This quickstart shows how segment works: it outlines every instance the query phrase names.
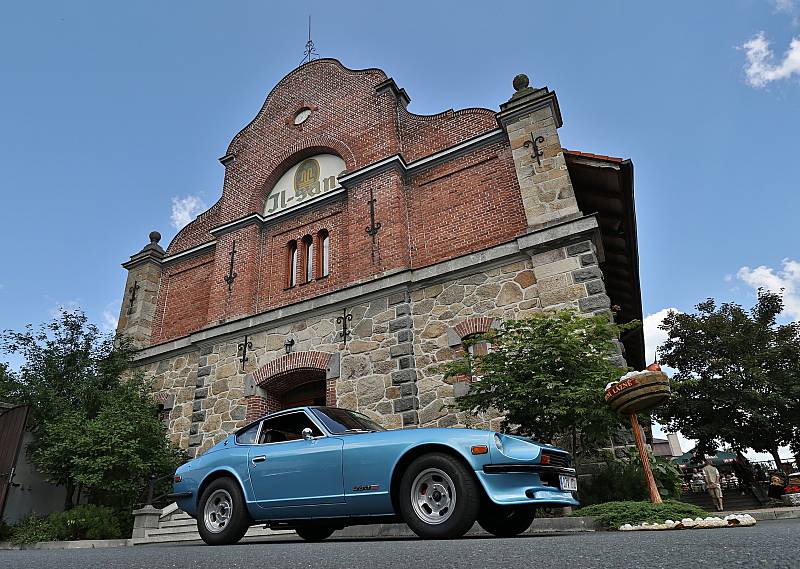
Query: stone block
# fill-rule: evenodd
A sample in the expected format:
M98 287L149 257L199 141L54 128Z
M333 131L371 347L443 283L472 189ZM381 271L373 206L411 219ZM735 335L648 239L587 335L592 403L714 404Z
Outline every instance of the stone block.
M194 395L195 400L202 399L206 398L208 394L208 389L206 388L200 388L195 390Z
M409 329L406 329L398 331L397 336L398 342L402 343L405 342L411 342L413 339L413 331Z
M245 419L246 415L246 407L243 405L237 405L231 409L230 413L231 419L236 421Z
M461 397L467 394L469 390L470 384L471 383L465 381L453 383L453 391L455 397Z
M400 369L408 369L414 367L414 359L413 355L406 355L399 357L398 361Z
M404 369L406 370L401 370L391 373L391 379L393 385L400 385L404 383L417 381L416 370L412 369Z
M566 247L566 254L569 256L575 256L584 253L592 251L592 245L590 241L586 241L578 243Z
M214 346L211 344L207 344L205 345L200 346L199 353L202 356L206 356L214 352L213 351Z
M406 329L412 327L412 319L407 316L405 316L389 321L389 332L395 332L402 329Z
M192 406L193 411L198 411L202 410L202 400L195 400L193 403L193 408Z
M406 292L400 292L392 294L388 298L388 303L390 306L398 304L406 301Z
M197 374L198 378L204 377L210 375L211 371L211 366L203 366L198 369Z
M409 411L402 413L402 426L404 427L416 425L419 423L418 415L416 411Z
M536 279L535 274L533 270L524 270L517 274L513 279L520 287L524 289L536 284Z
M201 434L197 434L195 435L190 435L189 438L189 445L195 447L200 445L203 441L203 435Z
M573 281L576 283L581 283L599 278L602 278L602 272L598 266L594 266L592 267L588 267L577 270L572 273Z
M586 290L589 295L593 295L603 293L605 292L605 287L603 281L599 279L585 282Z
M196 422L201 422L205 420L206 415L205 411L194 411L191 416L191 420L193 423Z
M390 356L393 357L401 356L411 354L413 353L413 345L410 343L403 343L390 347Z
M540 280L546 277L555 275L574 271L580 268L579 260L574 257L564 259L535 267L534 270L537 280Z
M531 259L534 266L549 264L567 258L563 248L558 248L532 255Z
M597 294L585 298L579 299L578 303L579 307L582 312L588 312L601 309L608 308L610 307L610 298L604 294Z
M586 267L590 266L597 265L597 257L592 253L580 255L580 262L582 267Z
M399 413L412 410L414 410L417 405L417 401L416 397L411 396L407 396L394 400L393 404L395 413Z
M412 382L410 383L405 383L400 386L400 392L402 397L412 396L417 395L417 385Z
M402 303L395 306L395 315L398 317L412 313L411 312L411 308L409 303Z
M192 423L190 426L189 430L189 434L191 435L195 435L199 432L200 424L201 423Z

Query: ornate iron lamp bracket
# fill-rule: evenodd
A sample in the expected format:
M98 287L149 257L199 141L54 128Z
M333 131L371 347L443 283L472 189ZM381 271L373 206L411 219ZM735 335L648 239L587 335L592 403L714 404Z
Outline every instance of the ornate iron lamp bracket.
M234 280L238 276L236 272L234 272L234 262L236 251L236 242L234 239L231 251L229 254L230 258L229 273L224 278L225 283L227 283L228 287L228 292L231 292Z
M540 149L538 145L544 143L545 139L541 135L534 137L533 133L531 133L531 141L525 141L524 146L527 148L532 146L531 157L536 159L537 163L541 166L541 162L540 158L543 154L543 150Z
M138 284L138 281L135 281L133 286L129 287L130 296L129 301L129 307L126 314L132 314L134 311L134 303L137 295L137 291L141 288Z
M242 371L244 371L246 363L249 359L247 355L248 350L252 350L252 343L246 334L243 342L237 345L237 355L241 363Z
M339 335L342 339L346 347L348 338L352 332L348 327L348 323L352 321L352 314L348 314L346 308L344 308L342 316L336 317L336 324L342 324L342 329L339 333Z

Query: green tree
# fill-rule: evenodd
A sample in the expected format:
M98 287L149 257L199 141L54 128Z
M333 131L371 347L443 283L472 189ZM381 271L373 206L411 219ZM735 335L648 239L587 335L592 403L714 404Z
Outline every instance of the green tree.
M701 450L708 451L716 447L718 442L728 443L736 450L750 449L771 453L779 466L778 447L797 441L798 414L800 410L800 327L799 323L778 324L777 319L784 307L781 295L760 289L755 307L747 310L735 303L718 304L711 298L697 305L697 314L669 313L660 327L670 335L659 350L662 362L677 370L672 379L672 396L666 404L655 410L656 418L670 430L679 430L686 436L698 439Z
M505 416L505 426L516 426L519 432L545 442L566 436L571 439L573 454L589 448L606 439L620 426L620 418L603 402L605 384L619 379L624 371L613 363L611 358L618 354L615 342L622 330L637 326L638 322L621 326L613 324L606 316L583 316L570 309L556 312L545 312L528 319L506 321L499 330L470 340L491 342L492 348L486 355L468 355L443 365L445 377L478 376L480 381L473 381L469 392L456 401L461 410L474 411L497 410Z
M179 463L183 455L167 441L165 426L158 420L156 404L149 394L150 387L141 374L129 373L132 351L130 343L123 338L104 335L80 313L62 312L59 317L35 330L31 325L22 332L4 331L1 345L5 352L22 355L24 362L16 373L5 369L0 376L0 395L10 401L32 406L29 426L35 437L29 450L31 461L53 482L67 488L66 508L70 508L82 492L94 503L113 506L122 510L129 509L146 486L149 476L169 474Z

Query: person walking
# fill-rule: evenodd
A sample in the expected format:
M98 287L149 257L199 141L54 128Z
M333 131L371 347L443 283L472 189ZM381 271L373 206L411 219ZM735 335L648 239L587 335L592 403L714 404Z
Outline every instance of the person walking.
M720 474L717 468L713 466L711 457L706 462L706 464L702 470L703 477L706 483L706 487L718 511L723 511L723 499Z

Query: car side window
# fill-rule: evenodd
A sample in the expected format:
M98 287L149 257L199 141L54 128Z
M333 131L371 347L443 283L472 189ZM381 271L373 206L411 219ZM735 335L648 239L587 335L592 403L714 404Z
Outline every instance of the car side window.
M255 444L259 426L261 422L257 422L245 430L236 435L236 440L238 444Z
M305 428L311 428L314 437L322 436L322 432L305 413L297 412L265 420L263 423L259 444L264 444L289 441L303 439L302 432Z

